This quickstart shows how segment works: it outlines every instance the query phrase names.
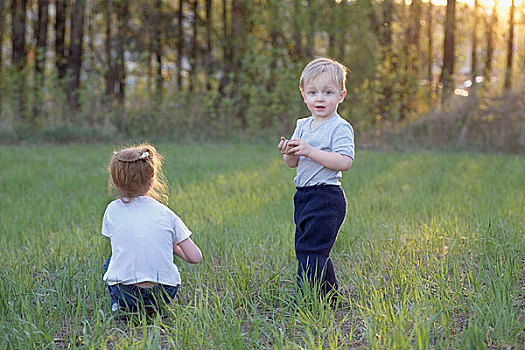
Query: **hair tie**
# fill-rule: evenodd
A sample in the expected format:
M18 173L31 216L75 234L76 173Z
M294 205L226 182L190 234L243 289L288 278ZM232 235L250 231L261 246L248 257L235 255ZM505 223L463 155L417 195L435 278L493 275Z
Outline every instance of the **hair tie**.
M143 152L141 156L139 158L140 160L145 159L147 160L149 158L150 154L150 153L146 151L147 152Z

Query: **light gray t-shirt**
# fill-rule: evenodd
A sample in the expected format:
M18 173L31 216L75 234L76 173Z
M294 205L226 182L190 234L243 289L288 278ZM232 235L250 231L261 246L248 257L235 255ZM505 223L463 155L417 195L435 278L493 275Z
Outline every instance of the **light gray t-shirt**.
M118 283L127 284L134 284L147 281L174 286L181 284L179 271L173 260L173 243L179 243L188 238L192 233L182 221L171 209L149 196L139 196L126 203L119 199L112 202L107 206L102 223L102 234L111 239L112 255L108 269L103 278L110 286Z
M299 138L305 141L310 145L323 151L334 152L354 158L354 134L352 126L345 120L336 114L315 129L311 131L311 125L313 117L298 119L296 128L293 134L292 138ZM339 178L342 178L342 173L325 167L319 163L305 156L299 156L297 171L297 175L294 180L295 184L299 187L326 184L340 185Z

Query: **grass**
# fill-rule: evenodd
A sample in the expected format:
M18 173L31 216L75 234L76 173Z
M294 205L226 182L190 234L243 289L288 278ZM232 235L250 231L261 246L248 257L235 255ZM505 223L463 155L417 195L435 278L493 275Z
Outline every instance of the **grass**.
M247 145L164 145L157 147L166 155L165 172L171 187L170 206L186 222L205 257L202 264L195 266L176 260L184 280L176 301L164 310L165 317L133 317L127 322L114 320L109 309L107 292L102 279L102 264L110 254L109 244L99 232L103 211L112 197L107 193L105 168L113 147L101 145L43 146L0 146L0 349L113 348L120 349L165 348L196 349L312 349L316 348L427 349L523 348L525 344L525 158L516 156L419 152L403 154L360 151L352 168L342 178L348 201L348 215L332 254L345 297L335 311L309 294L294 307L295 261L293 247L292 195L294 171L285 167L274 146Z

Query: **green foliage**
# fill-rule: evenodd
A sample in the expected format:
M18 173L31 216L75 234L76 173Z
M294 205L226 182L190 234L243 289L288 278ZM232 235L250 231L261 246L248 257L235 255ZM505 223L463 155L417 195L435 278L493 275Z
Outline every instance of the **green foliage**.
M173 141L188 140L274 139L279 135L290 135L297 119L308 115L297 88L298 77L304 65L316 56L331 56L350 68L347 99L340 107L340 114L362 132L371 130L368 135L394 134L408 122L413 122L425 130L435 114L445 115L450 106L448 102L441 106L434 104L442 91L437 87L430 93L417 84L437 77L428 77L428 63L438 65L443 32L438 24L443 22L444 7L423 5L421 14L404 2L271 0L263 1L243 0L213 1L209 19L204 2L198 2L196 13L187 1L183 1L183 35L178 35L179 2L155 1L111 1L94 0L88 3L80 90L69 91L69 77L58 79L54 59L47 59L43 76L35 76L36 57L60 57L50 45L47 53L37 52L29 45L25 67L19 69L9 60L0 63L0 131L2 142L53 141L57 142L103 140L109 134L115 139L146 137ZM473 12L466 4L457 8L457 67L468 65ZM471 143L486 149L498 143L498 150L517 149L522 144L507 140L523 140L523 132L516 132L512 125L516 118L497 124L508 129L498 132L503 136L499 141L495 132L488 137L484 132ZM491 93L483 96L482 105L497 104L499 87L504 80L496 76L489 87ZM517 58L513 70L513 82L519 92L524 60ZM493 74L505 71L504 55L498 55L493 64ZM441 128L445 139L458 139L456 129ZM486 124L483 119L471 118L472 129L484 129ZM2 44L4 49L13 32L5 28ZM505 26L496 26L491 34L503 37ZM79 95L79 107L67 100L70 94ZM447 119L462 125L452 109ZM71 31L72 20L68 16L64 33ZM34 18L36 9L30 8L24 17ZM33 42L36 30L27 32L28 42ZM456 85L467 78L455 72ZM425 52L431 40L434 44L432 53ZM8 12L6 24L16 25ZM416 40L409 33L415 34L415 23L419 23ZM494 50L501 50L502 41L497 41ZM48 36L57 36L52 25ZM504 120L507 115L501 114L493 117ZM429 13L434 27L428 28ZM516 43L524 41L517 32ZM50 11L50 23L57 14ZM485 44L480 41L478 47L483 51ZM490 11L479 11L488 17Z
M78 145L0 146L1 179L0 184L0 348L168 348L202 349L207 348L286 349L309 348L345 349L352 348L420 348L521 348L525 342L525 307L522 295L525 254L523 213L525 209L524 161L522 157L424 152L404 154L359 151L353 166L342 178L348 201L348 215L332 252L343 294L339 307L334 309L308 292L294 304L295 264L293 245L292 195L294 171L285 167L274 145L182 143L156 145L165 157L165 173L170 185L170 206L188 225L205 258L197 267L177 259L183 282L175 302L164 310L164 316L138 316L122 322L112 318L101 266L110 253L108 242L99 234L103 210L112 199L107 190L107 166L113 147L106 145Z
M488 95L477 98L454 97L447 102L449 111L428 113L425 117L412 119L398 125L388 124L376 129L381 136L372 142L375 146L392 144L399 148L412 148L416 147L431 148L443 148L453 150L467 149L492 152L505 152L519 154L523 154L525 149L525 115L523 107L525 103L525 95L519 94L510 94L502 98L492 98ZM479 94L488 94L480 88Z

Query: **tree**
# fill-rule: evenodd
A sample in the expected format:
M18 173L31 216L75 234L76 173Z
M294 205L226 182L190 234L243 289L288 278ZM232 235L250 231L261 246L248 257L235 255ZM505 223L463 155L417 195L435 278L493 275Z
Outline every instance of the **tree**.
M33 104L33 118L37 118L41 111L42 100L41 96L45 80L45 60L47 52L48 19L48 10L49 0L38 0L37 21L36 20L35 33L36 40L35 49L35 83L34 92L35 100Z
M68 0L55 0L56 13L55 16L55 63L57 70L57 74L60 81L65 77L66 73L67 65L67 49L65 40L66 36L66 16Z
M4 84L4 73L3 64L4 34L4 25L5 21L0 21L0 120L2 119L3 107ZM6 18L6 15L4 14L5 4L5 0L0 0L0 18Z
M16 113L22 120L26 119L26 95L25 97L26 84L25 70L26 64L26 20L27 0L11 0L12 38L12 63L14 74L14 89L16 98L18 102L16 106Z
M393 0L384 0L380 5L380 18L374 18L374 21L380 47L380 66L378 70L378 79L381 83L381 92L378 100L379 108L379 112L382 118L386 120L391 119L392 115L393 84L392 80L393 66L393 34L392 30L394 5Z
M153 29L151 34L151 38L153 54L155 57L157 71L156 76L156 95L157 103L161 102L163 98L163 87L162 64L163 52L162 48L161 35L161 31L159 25L158 25L162 16L162 0L155 0L154 5L154 11L153 16L151 16L152 21L151 26Z
M305 25L306 45L305 52L307 57L311 58L314 54L313 49L315 46L315 35L317 30L316 26L317 20L317 0L306 0L307 8L307 18L308 18L306 26Z
M471 78L474 83L477 73L478 66L477 65L477 48L478 40L477 36L478 28L478 20L479 16L478 11L478 0L474 0L473 15L473 21L472 36L471 43L472 41L471 50Z
M214 58L212 48L212 25L213 21L212 12L212 0L205 0L206 6L206 58L205 62L206 74L206 88L208 91L211 90L211 77L213 69L214 63Z
M195 86L195 82L197 78L197 34L198 36L197 29L198 7L198 0L193 0L192 7L193 16L191 44L189 52L189 58L191 69L190 79L189 84L189 91L193 93Z
M45 67L45 60L47 49L48 20L48 10L49 0L38 0L38 9L37 20L35 30L36 44L35 73L38 79L34 79L38 82L40 89L44 83L44 77L43 75Z
M428 92L428 100L431 107L433 104L434 77L433 76L433 5L431 1L429 1L427 7L428 5L427 16L427 78L429 83Z
M113 48L113 36L112 32L113 26L113 0L108 0L105 9L106 24L105 33L105 40L104 45L106 61L105 76L105 93L109 100L114 96L114 87L115 81L113 53L112 46Z
M443 103L447 98L451 96L453 89L453 80L455 56L455 10L456 0L448 0L446 8L445 33L444 40L443 68L442 69L440 81L443 86L442 99Z
M490 19L486 26L486 31L485 35L487 40L486 47L486 56L484 70L484 76L487 81L490 81L491 76L492 72L492 65L494 49L494 33L497 23L497 10L498 2L499 1L495 0L493 5L492 12Z
M509 11L509 23L507 43L507 48L506 63L505 74L504 89L507 91L511 89L512 70L513 60L514 31L515 4L515 0L512 0L511 5Z
M118 35L117 40L117 58L115 66L115 72L117 87L117 97L120 106L123 106L125 101L126 79L126 71L125 52L127 47L127 43L129 39L129 0L121 0L118 2L117 11L118 18L117 31Z
M301 0L293 0L293 8L294 10L292 14L293 36L294 47L293 52L293 57L294 61L298 61L302 56L304 51L302 43L301 20L300 22L302 10Z
M478 74L477 56L478 40L477 36L478 28L478 20L479 16L478 9L478 0L474 0L473 15L473 23L471 45L471 78L472 86L471 84L470 94L471 98L476 98L477 87L477 83L476 78Z
M69 87L67 92L69 105L73 111L77 111L80 108L79 99L80 77L82 65L84 24L85 0L75 0L73 10L71 16L71 25L69 50L67 71L69 75Z
M419 67L417 63L418 59L420 56L419 47L420 43L421 21L421 16L422 8L421 0L412 0L410 7L409 25L407 34L409 45L409 58L408 62L409 69L412 74L417 74L418 69Z
M403 42L403 52L399 55L404 61L404 66L398 73L399 86L398 90L401 96L399 98L399 119L402 120L406 118L409 113L415 109L416 105L416 97L417 93L416 88L419 67L417 63L420 56L419 48L421 20L421 0L413 0L408 8L408 14L405 15L406 20L403 21L405 26L405 36ZM406 5L405 10L406 13Z
M221 96L226 96L227 94L225 90L230 81L230 74L233 68L233 54L232 39L231 24L228 18L228 0L222 0L222 9L223 31L222 44L223 58L222 56L223 64L223 70L221 79L219 87L219 92Z
M246 39L250 32L249 28L250 16L248 5L249 0L232 0L231 29L232 30L231 35L233 46L233 57L232 61L233 65L233 83L235 87L240 86L243 73L243 64L242 60L247 49ZM242 128L246 127L246 118L245 111L247 106L243 105L247 102L244 98L240 98L236 89L233 97L239 98L239 103L237 106L235 116L240 122Z
M184 14L183 9L184 0L179 0L178 14L177 19L178 20L177 25L177 82L177 86L179 91L183 90L182 89L182 61L184 53L184 48L185 44L183 27Z

